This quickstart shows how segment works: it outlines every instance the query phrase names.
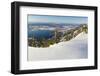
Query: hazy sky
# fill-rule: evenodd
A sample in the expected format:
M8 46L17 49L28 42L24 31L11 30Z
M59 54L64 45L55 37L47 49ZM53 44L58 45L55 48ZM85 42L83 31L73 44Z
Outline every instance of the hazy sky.
M57 16L43 15L28 15L28 23L72 23L77 24L88 23L88 17L74 16Z

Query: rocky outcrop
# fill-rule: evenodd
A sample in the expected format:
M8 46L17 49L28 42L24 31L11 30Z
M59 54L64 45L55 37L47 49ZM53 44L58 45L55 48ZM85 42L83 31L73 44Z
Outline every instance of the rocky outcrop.
M68 41L75 37L82 32L83 32L87 33L88 31L87 25L83 24L85 25L82 25L73 29L67 31L61 39L60 41L62 42L63 41Z

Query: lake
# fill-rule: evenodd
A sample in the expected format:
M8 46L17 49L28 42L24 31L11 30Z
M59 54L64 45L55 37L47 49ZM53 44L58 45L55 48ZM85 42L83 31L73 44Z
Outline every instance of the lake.
M33 37L38 40L44 39L48 39L53 37L54 35L53 31L47 30L35 30L31 31L28 31L28 38L32 38Z

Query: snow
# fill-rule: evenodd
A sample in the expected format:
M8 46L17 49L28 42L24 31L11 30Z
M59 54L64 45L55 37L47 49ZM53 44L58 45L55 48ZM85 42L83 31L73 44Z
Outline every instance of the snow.
M88 43L87 42L88 38L87 34L86 34L83 32L81 33L71 40L70 41L62 42L61 42L57 44L51 45L51 46L46 48L42 48L28 47L28 61L37 61L40 60L38 61L45 60L56 60L60 59L58 60L63 59L83 59L88 57Z

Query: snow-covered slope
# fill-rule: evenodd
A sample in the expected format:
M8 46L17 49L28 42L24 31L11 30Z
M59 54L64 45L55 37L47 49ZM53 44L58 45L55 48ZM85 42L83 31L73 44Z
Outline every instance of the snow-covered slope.
M87 36L88 38L87 34L86 34L83 32L81 33L71 40L70 41L62 42L61 42L57 44L51 45L50 47L46 48L42 48L28 47L28 60L31 61L37 60L35 61L40 60L52 60L57 59L55 60L60 59L74 59L87 58L88 52L88 46L87 48L88 44L87 38L88 40Z

